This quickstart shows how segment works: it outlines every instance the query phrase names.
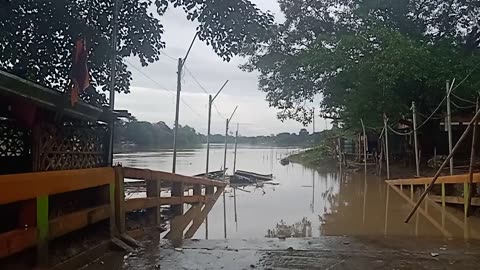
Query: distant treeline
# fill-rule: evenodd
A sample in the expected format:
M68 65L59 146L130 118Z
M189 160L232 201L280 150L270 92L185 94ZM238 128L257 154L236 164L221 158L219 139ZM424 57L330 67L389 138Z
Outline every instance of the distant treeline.
M152 123L144 121L138 121L134 118L128 121L118 121L115 127L115 141L117 145L128 146L167 148L172 147L173 141L173 129L168 126L165 122ZM321 133L310 134L306 129L301 129L298 134L292 133L280 133L276 135L260 136L239 136L238 140L238 144L266 145L287 146L309 146L317 144L320 141ZM206 135L198 133L195 129L187 125L183 126L180 125L178 130L177 143L177 147L194 147L206 142ZM220 134L212 134L210 137L210 143L225 143L225 136ZM233 135L228 135L228 142L233 143L235 139Z

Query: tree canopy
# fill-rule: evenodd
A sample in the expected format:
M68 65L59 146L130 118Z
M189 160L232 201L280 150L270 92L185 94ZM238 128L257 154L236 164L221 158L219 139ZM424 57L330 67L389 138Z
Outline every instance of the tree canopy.
M259 70L259 88L266 93L269 105L279 109L278 118L283 119L291 118L306 123L310 122L313 111L306 104L314 101L315 96L321 96L321 114L347 126L358 126L360 117L369 125L381 126L384 111L390 118L399 119L410 114L409 110L412 101L416 101L419 113L430 114L444 98L446 89L446 80L456 78L457 83L466 78L455 93L469 99L475 96L480 78L479 62L480 26L477 20L480 9L479 1L465 0L339 0L302 0L296 1L279 0L286 21L276 26L265 45L245 52L251 56L243 68L248 71Z
M113 10L114 1L119 2L118 37L118 57L116 61L116 92L129 92L131 74L124 61L125 57L136 56L144 66L159 59L162 50L166 45L162 37L164 29L160 19L169 7L182 8L188 20L196 22L199 39L210 45L217 54L228 62L234 54L238 54L244 44L258 43L273 20L272 15L259 9L248 0L231 1L227 0L212 1L208 0L66 0L57 1L50 0L2 0L0 10L0 68L49 87L65 89L71 64L71 54L75 40L80 36L85 37L89 51L89 65L92 83L92 87L85 98L100 104L106 103L106 98L103 92L108 91L111 58L112 54L111 45Z

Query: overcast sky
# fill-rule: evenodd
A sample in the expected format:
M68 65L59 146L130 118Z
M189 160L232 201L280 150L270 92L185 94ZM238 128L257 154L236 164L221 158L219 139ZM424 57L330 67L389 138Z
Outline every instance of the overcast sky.
M276 134L282 132L297 132L304 126L294 121L288 121L282 122L276 118L276 109L270 108L265 100L265 94L257 89L257 74L244 72L237 67L246 60L237 57L228 63L223 61L205 44L197 40L194 45L186 63L187 68L207 91L213 95L227 79L229 83L215 101L216 107L212 111L212 133L225 133L225 117L229 116L237 104L239 107L232 121L232 126L240 123L240 135L263 135ZM133 68L129 67L133 74L131 93L118 95L116 102L116 109L127 109L139 120L154 122L163 121L172 127L175 116L175 98L177 61L168 57L178 58L184 56L195 33L196 24L185 19L185 15L182 10L171 7L161 19L165 29L163 39L166 43L165 54L161 56L160 61L151 64L147 67L141 67L140 63L133 58L128 61L147 75L149 79ZM180 124L191 126L205 135L207 128L208 95L197 85L188 72L184 72L181 95L183 100L180 109ZM276 0L253 0L261 9L272 11L276 16L281 18L281 12ZM323 119L317 118L316 123L316 130L324 129L326 124ZM311 132L312 126L306 128Z

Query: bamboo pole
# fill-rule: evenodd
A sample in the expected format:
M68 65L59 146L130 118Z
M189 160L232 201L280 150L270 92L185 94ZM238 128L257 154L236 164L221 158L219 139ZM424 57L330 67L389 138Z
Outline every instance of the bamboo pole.
M451 117L451 111L450 92L450 83L447 79L446 86L446 93L447 113L447 120L446 122L448 134L448 138L449 154L451 154L452 150L453 141L452 138ZM452 157L449 162L450 162L450 175L453 175L453 170L454 166L453 157Z
M465 210L465 214L467 217L470 215L471 207L471 200L474 192L473 185L473 169L475 162L475 149L476 141L477 129L478 121L475 121L474 124L472 135L471 156L470 154L469 176L469 180L468 187L466 183L465 185L464 183L464 191L467 195L467 199L465 205L464 204ZM475 111L478 112L479 110L479 100L477 96L476 103L476 107Z
M461 144L466 138L472 128L474 123L476 123L476 122L480 115L480 111L477 111L464 132L460 138L457 142L449 155L442 164L438 170L430 183L424 192L423 192L418 201L405 220L405 223L408 223L411 218L422 202L428 193L433 187L433 185L436 181L440 175L442 170L443 170L446 165L450 161L454 154L460 147Z

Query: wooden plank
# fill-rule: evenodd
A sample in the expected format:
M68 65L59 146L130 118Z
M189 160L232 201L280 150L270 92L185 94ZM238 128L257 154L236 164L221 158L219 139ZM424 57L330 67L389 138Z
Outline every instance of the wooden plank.
M203 221L208 219L207 218L209 213L224 190L224 186L223 188L218 188L214 195L212 197L211 195L207 197L207 200L205 206L200 214L196 216L192 225L186 232L184 237L185 239L189 239L193 237L196 232L203 222ZM206 228L208 228L208 224L206 224Z
M114 173L113 168L96 168L92 169L68 170L61 171L41 172L4 175L0 175L0 204L5 204L35 198L41 196L56 194L109 184L113 182L114 178Z
M167 239L173 240L178 239L183 239L183 233L186 228L191 221L197 216L201 213L202 208L202 204L195 204L183 215L174 217L172 221L171 219L170 226L170 231L166 234L164 238Z
M157 198L132 198L134 199L129 199L125 201L125 212L129 212L142 209L148 209L154 207L156 207L157 202Z
M19 229L0 234L0 258L3 258L25 250L25 249L33 247L37 242L37 232L36 228L30 228L28 229Z
M133 168L129 167L123 167L124 178L143 180L159 180L168 182L181 183L192 185L198 184L199 185L208 185L222 187L227 184L221 181L211 180L204 178L187 176L165 172L159 171L154 171L146 169Z
M451 204L457 204L464 205L464 197L456 196L445 196L445 202ZM476 206L480 206L480 198L476 197L472 197L471 200L471 205ZM442 197L437 195L429 195L429 198L434 201L437 202L441 203L442 201Z
M426 177L422 178L401 179L393 180L387 180L386 182L391 185L423 185L428 184L432 181L432 177ZM461 175L456 175L440 176L435 183L436 184L441 184L443 183L448 184L452 184L465 183L469 181L469 175L467 174L459 174ZM476 183L480 183L480 173L477 173L473 175L473 182Z
M452 234L450 233L444 228L432 217L424 210L422 208L418 208L418 211L435 227L446 237L452 237ZM395 191L410 204L410 205L415 206L416 203L412 200L404 193L398 188L397 187L393 185L388 185Z
M151 197L145 198L136 198L130 199L125 201L125 211L130 212L136 210L152 208L157 206L157 198ZM203 203L208 200L209 196L195 195L196 196L174 197L161 197L159 200L161 205L177 205L187 203Z
M54 239L61 236L88 226L90 225L109 218L111 211L110 205L103 205L98 207L87 209L79 211L56 218L50 221L49 227L49 239Z

